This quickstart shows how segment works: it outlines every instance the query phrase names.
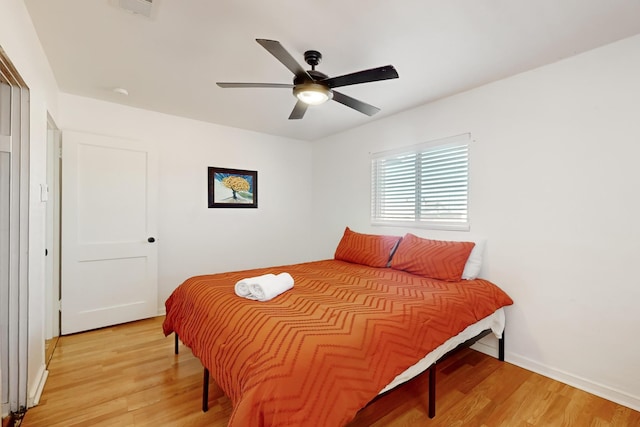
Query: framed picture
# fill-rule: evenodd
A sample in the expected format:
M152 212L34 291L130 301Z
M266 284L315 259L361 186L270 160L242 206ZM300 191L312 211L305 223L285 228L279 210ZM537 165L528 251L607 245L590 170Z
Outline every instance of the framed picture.
M208 167L208 208L257 208L258 195L257 190L257 171L244 170L213 167Z

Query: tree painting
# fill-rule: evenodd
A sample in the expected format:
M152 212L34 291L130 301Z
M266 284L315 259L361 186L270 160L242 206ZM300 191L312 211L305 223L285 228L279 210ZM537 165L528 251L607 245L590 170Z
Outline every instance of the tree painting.
M233 199L238 200L237 193L242 191L247 192L250 190L250 185L248 181L244 178L240 176L226 176L221 181L224 186L232 190L233 194Z
M209 167L208 177L209 181L209 207L238 207L257 208L257 172L255 171Z

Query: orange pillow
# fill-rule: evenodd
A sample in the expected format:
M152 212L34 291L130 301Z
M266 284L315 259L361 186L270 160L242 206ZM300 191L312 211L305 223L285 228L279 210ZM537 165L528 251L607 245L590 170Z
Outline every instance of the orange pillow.
M344 234L335 252L334 259L341 260L373 267L387 267L391 256L391 252L396 246L401 237L397 236L389 236L362 234L351 231L347 226Z
M465 264L475 244L471 242L458 242L424 239L409 233L401 241L391 261L392 268L435 279L446 281L460 281L464 270Z

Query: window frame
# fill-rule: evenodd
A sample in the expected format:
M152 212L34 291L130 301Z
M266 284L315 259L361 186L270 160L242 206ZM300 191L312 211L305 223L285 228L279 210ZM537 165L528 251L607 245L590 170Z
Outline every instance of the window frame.
M439 230L470 231L469 199L470 177L470 161L471 135L467 133L459 135L429 141L415 145L381 152L371 153L370 158L370 209L371 224L375 226L387 226L421 228ZM463 211L463 217L459 219L445 218L438 220L432 220L421 218L421 207L423 199L421 193L421 179L425 173L419 175L420 167L417 163L424 164L423 155L427 153L434 153L438 150L464 148L466 165L466 180L463 198L464 202ZM380 171L380 161L398 159L415 155L416 167L414 184L410 184L407 191L411 191L411 185L413 188L415 200L413 208L413 218L405 220L384 218L381 211L384 207L380 201L381 195L378 188L381 184ZM459 188L456 193L461 196ZM456 202L451 205L455 208ZM407 214L411 213L408 209Z

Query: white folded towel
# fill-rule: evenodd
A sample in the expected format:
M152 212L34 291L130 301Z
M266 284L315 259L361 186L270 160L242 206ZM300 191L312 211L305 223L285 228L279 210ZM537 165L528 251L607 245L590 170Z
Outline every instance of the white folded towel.
M258 301L267 301L275 297L292 288L294 284L294 280L289 273L285 272L258 282L251 283L249 286L250 292Z
M252 294L250 287L254 284L266 283L267 282L274 279L276 276L271 273L260 276L252 277L243 279L239 281L235 285L235 293L239 296L244 297L250 299L256 300L258 298Z

